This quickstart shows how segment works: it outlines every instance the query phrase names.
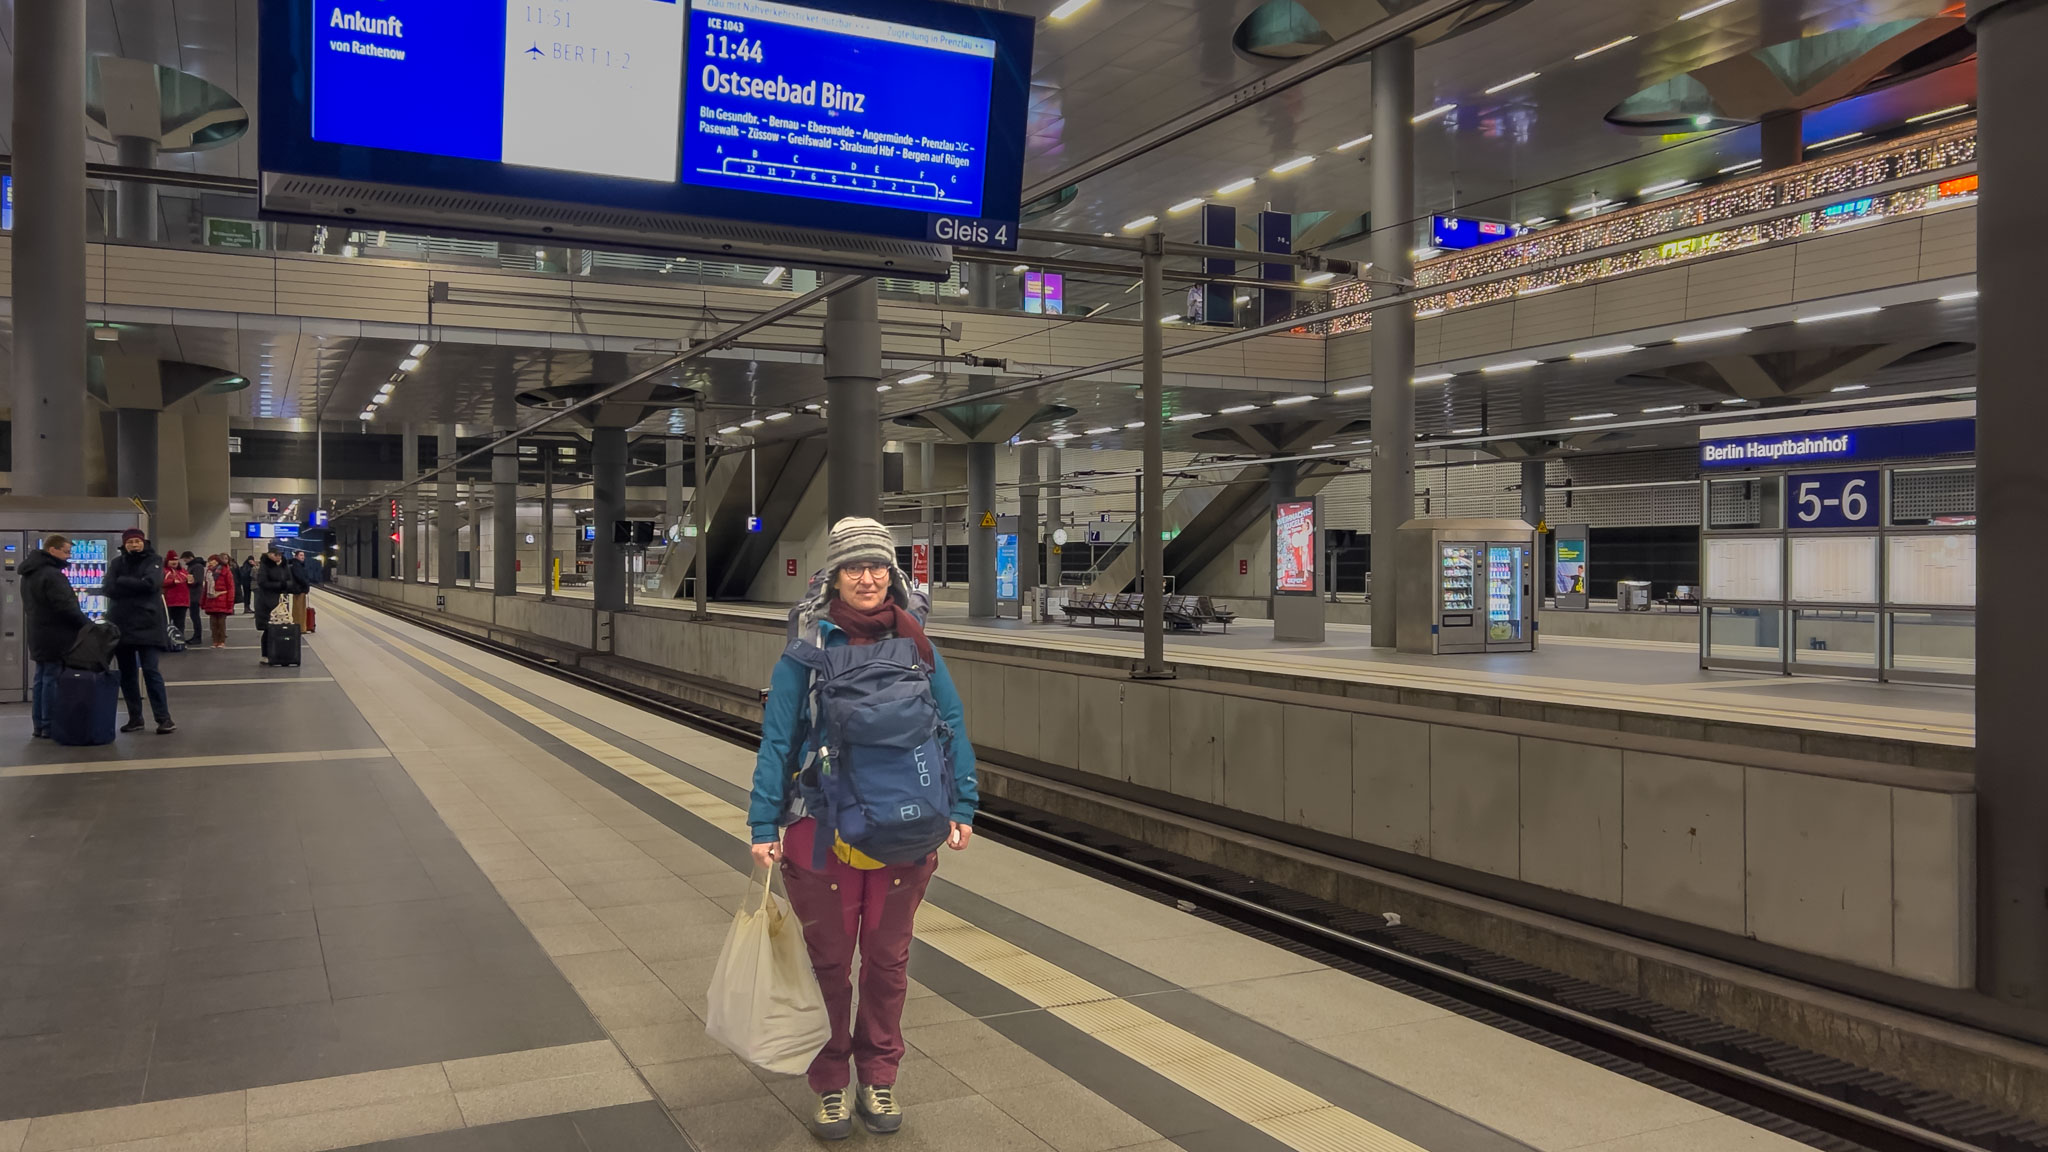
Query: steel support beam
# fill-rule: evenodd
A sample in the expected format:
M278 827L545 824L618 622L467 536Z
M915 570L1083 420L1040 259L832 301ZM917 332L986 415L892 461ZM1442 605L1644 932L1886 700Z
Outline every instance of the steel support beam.
M1394 543L1399 526L1414 516L1414 309L1403 305L1374 312L1371 342L1373 391L1370 402L1373 436L1371 507L1371 643L1376 648L1395 648L1398 613ZM1375 49L1372 60L1374 137L1371 170L1373 280L1376 294L1397 294L1412 281L1414 195L1413 44L1404 38Z
M596 537L592 544L592 578L594 602L598 611L620 612L626 607L623 553L621 546L613 542L613 523L626 518L625 477L627 458L627 430L623 428L597 428L592 430L593 502Z
M1141 678L1162 678L1172 675L1165 664L1163 600L1164 550L1162 535L1164 500L1163 436L1164 310L1162 267L1165 234L1156 231L1147 235L1143 263L1141 412L1143 417L1141 503L1140 575L1143 600L1143 657L1133 674Z

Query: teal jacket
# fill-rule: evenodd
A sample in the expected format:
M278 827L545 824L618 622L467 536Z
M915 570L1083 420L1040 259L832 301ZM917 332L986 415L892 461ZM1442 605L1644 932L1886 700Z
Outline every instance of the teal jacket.
M776 663L764 709L761 744L757 757L748 814L753 843L773 843L779 839L781 828L793 820L793 773L815 737L808 709L810 671L786 655ZM930 687L941 718L953 734L954 803L950 818L956 823L971 824L978 802L974 751L968 738L963 704L944 661L935 651ZM826 647L845 646L850 638L827 619L818 623L819 641Z

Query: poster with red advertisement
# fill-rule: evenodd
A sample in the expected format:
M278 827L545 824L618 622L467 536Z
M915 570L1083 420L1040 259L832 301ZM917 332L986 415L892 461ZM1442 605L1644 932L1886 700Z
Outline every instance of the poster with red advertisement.
M911 543L911 581L914 587L920 589L928 589L930 585L930 543L922 540Z
M1279 502L1275 507L1275 566L1274 591L1278 594L1302 594L1313 595L1317 592L1316 571L1318 548L1316 529L1315 503L1311 501Z

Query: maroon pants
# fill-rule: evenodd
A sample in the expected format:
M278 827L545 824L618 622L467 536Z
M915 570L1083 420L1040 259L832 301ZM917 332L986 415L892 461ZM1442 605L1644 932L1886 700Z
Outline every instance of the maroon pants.
M893 1086L904 1049L900 1022L909 984L907 967L916 911L937 865L936 852L917 864L858 870L829 854L823 872L811 868L816 821L806 818L787 828L784 840L784 880L792 908L803 925L806 943L830 1017L832 1037L808 1069L810 1088L821 1094L847 1088L849 1057L862 1085ZM856 946L860 957L859 1009L854 1013L851 972Z

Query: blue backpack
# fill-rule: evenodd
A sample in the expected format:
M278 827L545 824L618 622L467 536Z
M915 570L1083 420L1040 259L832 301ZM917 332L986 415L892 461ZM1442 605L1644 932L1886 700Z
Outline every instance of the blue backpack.
M814 731L799 776L808 811L821 827L815 839L813 868L823 868L835 836L857 851L887 866L919 862L948 838L954 786L951 758L952 733L940 717L930 684L931 668L924 664L912 639L897 637L870 645L823 647L801 641L791 642L785 654L812 671L809 710Z

